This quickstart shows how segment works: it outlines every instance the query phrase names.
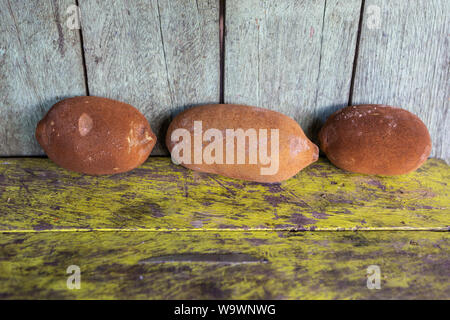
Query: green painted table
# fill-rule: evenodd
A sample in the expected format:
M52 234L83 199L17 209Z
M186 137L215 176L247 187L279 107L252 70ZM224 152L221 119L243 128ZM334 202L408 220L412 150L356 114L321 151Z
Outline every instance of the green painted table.
M168 158L150 158L145 164L131 172L112 176L94 177L69 172L42 158L0 158L0 298L51 299L61 298L182 299L229 299L233 298L266 299L390 299L405 298L450 299L450 261L449 250L450 200L449 189L450 167L441 160L431 159L418 171L404 176L386 177L351 174L336 168L323 158L282 184L265 184L235 180L215 175L194 172L172 164ZM68 289L66 269L72 265L79 266L81 271L81 289ZM369 289L367 285L368 269L372 264L380 268L381 289Z

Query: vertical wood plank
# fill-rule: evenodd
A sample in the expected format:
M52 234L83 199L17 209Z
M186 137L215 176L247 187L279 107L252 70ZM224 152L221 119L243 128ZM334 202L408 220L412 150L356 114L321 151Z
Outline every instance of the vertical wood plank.
M40 155L44 154L35 139L34 133L38 121L53 104L62 98L74 96L86 94L79 35L79 29L70 30L65 24L69 16L67 9L74 4L75 0L44 0L40 1L18 0L0 0L0 152L0 156L23 155Z
M272 1L252 0L243 2L238 0L227 0L226 5L225 84L225 102L255 105L279 111L292 117L298 121L308 136L314 140L322 122L335 110L348 104L361 4L361 0L341 1L336 0L308 1L296 1L288 0Z
M376 103L393 105L407 109L419 116L427 126L432 137L433 145L432 156L443 158L449 163L450 154L449 71L449 66L450 2L446 0L415 0L411 1L393 0L366 0L355 79L353 97L353 103ZM376 23L376 11L380 12L380 22L378 27Z
M172 116L188 106L206 103L217 103L219 98L219 1L215 0L131 1L120 0L112 2L96 0L85 0L80 2L85 55L90 94L117 99L135 106L146 116L159 140L152 154L157 155L168 154L164 142L166 128Z

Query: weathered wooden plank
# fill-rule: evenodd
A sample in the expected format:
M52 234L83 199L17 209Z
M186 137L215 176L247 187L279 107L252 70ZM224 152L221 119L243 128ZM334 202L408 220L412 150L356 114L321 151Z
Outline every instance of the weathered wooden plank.
M450 50L448 38L450 31L450 2L446 0L438 0L426 1L418 0L410 1L366 0L365 5L365 12L362 25L361 36L354 86L353 103L377 103L398 106L409 110L418 115L427 126L431 134L433 143L432 156L439 157L450 161L450 127L449 80L450 76L448 67Z
M292 117L298 121L308 136L315 140L317 132L324 120L338 108L348 104L361 4L361 0L343 1L293 1L289 0L275 1L266 1L254 0L250 1L226 0L225 102L260 106L279 111Z
M111 2L96 0L80 1L85 55L90 94L117 99L131 104L140 110L148 119L159 140L152 155L168 154L164 144L165 132L172 116L187 106L198 104L219 102L219 0L177 1L149 1L139 0L132 3L122 0Z
M70 28L65 24L70 15L66 12L75 0L32 1L24 0L0 0L0 151L0 155L43 155L42 151L35 139L34 134L37 123L49 108L57 101L63 98L86 94L79 34L79 30Z
M52 232L32 234L2 234L0 238L0 297L4 299L241 299L450 299L449 272L449 233L443 232L327 232L323 233L305 232L300 233L280 232L210 232L206 233L186 232L119 232L63 233ZM69 275L65 272L70 265L80 266L81 275L80 289L69 290L66 285ZM367 289L367 268L373 264L380 268L380 289Z
M130 172L111 176L94 177L70 172L58 167L47 159L1 159L0 164L0 231L79 230L177 230L286 230L295 229L324 230L389 228L400 229L447 229L450 224L450 197L448 183L450 179L450 166L439 160L432 159L416 172L404 176L382 177L354 174L342 171L323 159L307 167L294 177L280 184L263 184L232 179L215 175L191 171L171 163L170 159L153 157L140 167Z

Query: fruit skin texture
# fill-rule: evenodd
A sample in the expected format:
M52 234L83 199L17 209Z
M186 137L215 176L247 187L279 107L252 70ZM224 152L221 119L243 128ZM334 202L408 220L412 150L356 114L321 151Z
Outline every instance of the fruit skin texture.
M141 165L148 157L156 142L156 137L145 117L136 109L128 104L114 100L90 96L82 96L63 100L55 104L38 124L36 130L36 138L50 159L63 168L77 172L93 175L114 174L129 171Z
M343 108L329 117L319 133L320 148L332 163L338 167L351 172L380 175L399 175L411 172L420 167L429 157L431 150L431 140L430 135L424 123L415 115L404 109L383 105L360 105Z
M318 159L318 147L307 138L296 121L289 117L278 112L256 107L230 104L215 104L194 107L183 112L176 116L170 124L166 137L166 144L171 154L176 142L171 141L171 133L178 128L185 128L194 136L193 126L195 121L202 121L203 133L210 128L214 128L220 130L225 141L226 129L240 129L246 130L251 128L255 129L259 137L259 129L267 129L268 142L267 149L270 155L271 141L270 129L279 129L279 165L277 174L267 175L261 175L261 167L268 167L261 164L259 156L256 164L249 164L249 154L248 149L249 139L246 140L246 159L245 164L237 164L237 160L233 164L226 164L225 159L221 165L216 163L210 164L192 164L181 163L184 167L199 171L218 174L233 178L259 182L270 183L280 182L288 179L296 174L302 169ZM234 159L237 159L237 143L235 140L234 149ZM226 152L226 144L224 141L223 146L224 160ZM203 150L211 142L203 141ZM194 158L194 145L192 144L191 153ZM260 146L258 142L258 153Z

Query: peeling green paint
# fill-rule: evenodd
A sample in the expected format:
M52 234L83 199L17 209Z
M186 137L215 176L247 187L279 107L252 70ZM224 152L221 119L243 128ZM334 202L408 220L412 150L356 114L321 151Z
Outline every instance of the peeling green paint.
M142 166L130 172L111 176L94 177L70 172L58 167L47 159L26 158L16 159L5 158L0 161L0 210L2 214L0 231L96 230L211 230L278 230L301 229L315 230L394 229L422 229L431 230L446 229L449 225L450 197L447 183L450 179L450 167L440 160L431 159L419 170L408 175L391 177L370 176L345 172L331 165L326 159L322 159L303 170L293 178L280 184L264 184L237 180L215 175L191 171L171 163L169 158L151 158Z
M263 184L236 180L188 170L170 163L169 158L152 158L139 168L130 172L113 176L92 177L66 171L46 159L0 159L0 298L171 299L378 299L382 298L449 299L449 233L428 230L448 230L450 201L448 183L450 175L449 165L433 158L417 171L406 176L382 177L347 173L333 166L327 160L322 159L300 172L297 176L281 184ZM369 290L366 286L366 268L372 264L380 266L382 274L382 290ZM82 290L68 290L66 268L71 264L80 265L82 274ZM386 230L369 232L360 230Z

